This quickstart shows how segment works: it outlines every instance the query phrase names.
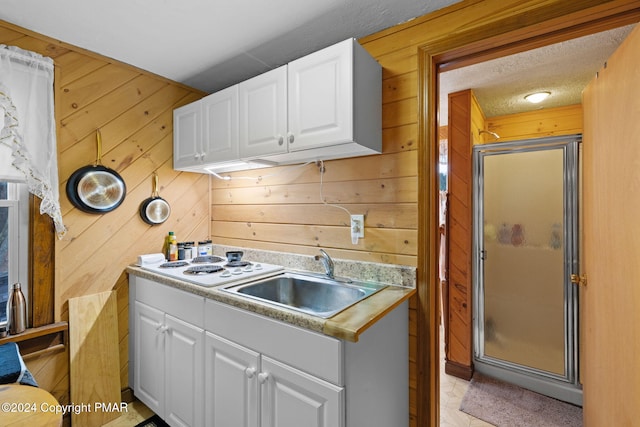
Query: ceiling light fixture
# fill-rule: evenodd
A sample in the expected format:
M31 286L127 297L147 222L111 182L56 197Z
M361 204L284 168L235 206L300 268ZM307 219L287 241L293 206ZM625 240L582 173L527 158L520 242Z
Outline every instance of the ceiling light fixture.
M527 95L524 98L528 101L532 103L539 103L541 102L549 96L550 96L551 92L547 91L543 91L545 92L538 92Z

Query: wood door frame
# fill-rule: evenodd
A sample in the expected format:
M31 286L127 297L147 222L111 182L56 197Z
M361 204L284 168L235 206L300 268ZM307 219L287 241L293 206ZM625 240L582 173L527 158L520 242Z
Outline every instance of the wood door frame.
M440 414L439 401L439 329L438 249L437 157L438 137L437 115L438 97L438 72L444 71L575 38L640 21L640 1L610 1L587 8L566 6L555 4L544 6L532 13L511 16L422 45L418 49L418 103L419 107L418 188L418 218L421 225L418 229L417 334L417 426L438 426Z

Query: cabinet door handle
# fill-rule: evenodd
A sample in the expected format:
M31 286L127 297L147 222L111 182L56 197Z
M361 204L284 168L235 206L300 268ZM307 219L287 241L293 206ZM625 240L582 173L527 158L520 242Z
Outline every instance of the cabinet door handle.
M253 378L256 372L256 369L251 367L249 367L245 369L245 374L247 378Z
M202 160L204 160L206 156L206 153L201 153L200 158Z
M260 372L262 373L258 374L258 380L260 384L263 384L267 382L269 378L269 374L268 373Z
M281 145L279 146L283 145L284 141L284 137L283 136L279 136L278 141L278 145Z
M293 134L289 133L291 134L288 134L288 140L289 144L292 144L293 143L295 139Z
M157 325L156 330L161 333L164 333L168 331L169 329L169 327L161 323Z

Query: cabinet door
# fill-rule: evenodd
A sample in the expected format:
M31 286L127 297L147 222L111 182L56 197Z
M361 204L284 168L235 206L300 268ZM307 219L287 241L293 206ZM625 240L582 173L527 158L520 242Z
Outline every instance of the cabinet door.
M240 158L253 158L271 154L285 153L287 149L285 140L287 128L286 104L287 100L287 66L283 66L253 78L239 84L240 126Z
M165 350L164 316L163 312L136 301L134 312L135 319L134 324L135 331L134 388L135 395L153 411L160 416L164 417L165 390L164 385Z
M257 379L260 368L260 358L259 354L232 342L207 332L206 337L205 366L205 399L207 403L205 419L205 425L209 427L258 427L258 384Z
M208 163L233 160L239 159L238 138L238 86L236 85L212 94L202 99L202 163Z
M167 339L166 343L165 386L165 420L172 426L204 426L204 402L202 398L204 391L204 330L166 314L165 323Z
M174 169L178 169L197 165L201 163L202 150L201 139L201 101L197 101L174 110L173 115L174 120L173 124L174 138L173 146L174 150Z
M261 373L258 380L262 383L261 411L262 427L343 427L345 423L344 400L344 389L297 370L267 357L263 356Z
M289 140L289 151L293 151L348 142L353 139L353 40L347 40L296 60L288 64L288 125L294 141Z

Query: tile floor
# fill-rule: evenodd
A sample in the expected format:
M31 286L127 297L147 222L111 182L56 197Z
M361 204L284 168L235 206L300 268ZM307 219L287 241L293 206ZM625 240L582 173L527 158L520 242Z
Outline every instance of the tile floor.
M442 362L440 372L440 427L484 427L492 425L469 415L459 410L460 404L469 384L467 381L448 375L444 371L444 362Z
M440 348L440 427L485 427L493 425L466 414L458 409L468 387L469 382L465 380L452 376L446 374L444 367L444 342L442 338L445 334L441 326L440 333L441 340Z
M142 403L136 400L133 402L128 404L128 412L124 414L110 422L104 425L103 427L132 427L147 419L153 415L153 412Z

